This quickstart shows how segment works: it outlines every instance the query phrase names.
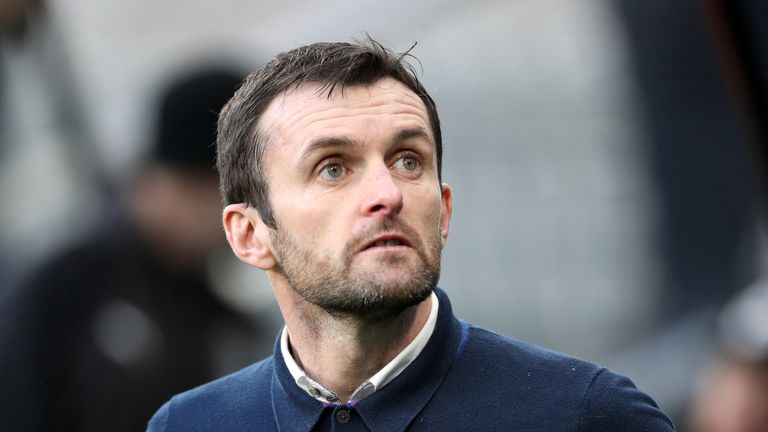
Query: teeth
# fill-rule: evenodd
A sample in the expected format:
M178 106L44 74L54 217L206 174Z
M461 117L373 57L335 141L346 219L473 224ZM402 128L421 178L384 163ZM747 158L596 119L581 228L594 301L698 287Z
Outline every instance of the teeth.
M376 247L397 246L401 244L400 240L394 239L388 239L386 240L380 240L375 242L374 245Z

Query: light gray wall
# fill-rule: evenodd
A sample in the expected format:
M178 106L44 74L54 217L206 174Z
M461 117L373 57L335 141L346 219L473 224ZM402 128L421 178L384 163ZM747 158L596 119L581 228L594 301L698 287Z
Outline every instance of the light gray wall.
M456 310L465 319L506 334L590 358L602 356L649 326L653 319L658 287L656 265L650 253L655 206L646 168L643 131L638 128L632 73L622 29L609 1L539 0L457 2L445 1L243 1L136 0L130 1L71 0L51 3L84 95L87 112L111 172L123 177L141 150L151 113L147 111L148 97L158 81L190 59L211 51L221 58L238 56L255 65L279 52L304 43L322 40L348 40L365 30L395 50L405 50L418 40L414 53L423 61L423 81L438 103L444 127L444 179L455 188L455 213L451 236L445 252L441 285L451 294ZM271 295L255 271L236 266L244 275L237 283L257 306Z

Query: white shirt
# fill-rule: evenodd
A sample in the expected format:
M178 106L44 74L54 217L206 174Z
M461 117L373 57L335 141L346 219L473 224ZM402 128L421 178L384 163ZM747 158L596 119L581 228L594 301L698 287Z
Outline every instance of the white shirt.
M429 315L423 327L410 344L378 372L363 382L352 394L349 402L353 404L369 396L389 383L411 364L420 353L426 345L434 330L437 318L439 303L434 291L431 295L431 307ZM325 388L320 384L310 378L296 362L290 351L289 346L287 326L281 332L281 352L287 367L297 385L313 397L322 402L330 404L340 404L341 402L335 393Z

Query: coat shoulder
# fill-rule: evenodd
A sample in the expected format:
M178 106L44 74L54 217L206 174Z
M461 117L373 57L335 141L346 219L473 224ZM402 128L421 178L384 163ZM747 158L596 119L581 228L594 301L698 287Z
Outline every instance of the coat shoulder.
M673 431L672 424L649 396L637 389L629 379L595 363L539 346L497 334L488 330L470 325L466 345L458 356L441 393L449 400L460 400L500 414L496 421L507 426L529 430L574 430Z
M580 381L586 386L603 368L591 362L533 344L504 336L479 327L470 326L470 333L465 351L462 355L466 355L481 363L490 365L499 372L512 371L516 374L525 371L525 376L531 376L535 373L543 373L548 377L556 378L560 377Z

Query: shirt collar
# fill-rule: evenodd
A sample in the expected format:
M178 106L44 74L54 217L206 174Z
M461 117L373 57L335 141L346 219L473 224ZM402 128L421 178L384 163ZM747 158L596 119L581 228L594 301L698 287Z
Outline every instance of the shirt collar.
M428 318L420 331L408 346L378 372L363 382L352 394L350 398L351 405L369 396L386 385L406 369L423 350L435 329L439 306L439 301L434 291L431 295L431 306ZM287 325L282 331L280 339L280 350L288 370L298 386L312 397L326 404L339 404L340 400L335 394L308 376L301 367L297 364L290 351Z
M272 382L270 391L273 411L278 430L303 432L310 431L326 416L331 415L338 409L348 409L361 418L370 431L380 432L403 431L413 422L432 398L451 369L452 364L461 354L468 338L469 327L465 322L457 320L453 315L449 299L445 292L438 288L434 290L439 300L439 309L433 334L422 351L410 365L382 389L378 391L356 404L338 405L322 403L297 386L284 361L280 344L280 337L276 338L271 365L273 369Z

